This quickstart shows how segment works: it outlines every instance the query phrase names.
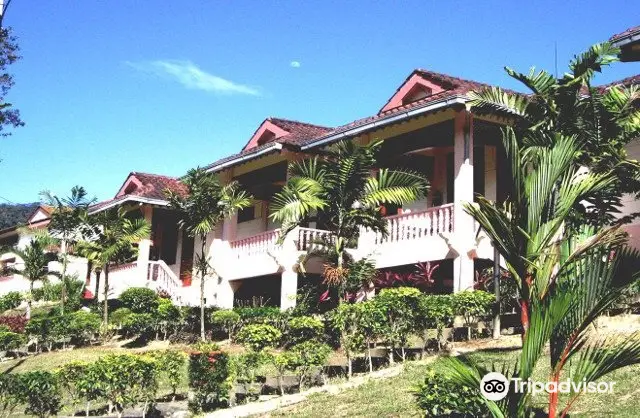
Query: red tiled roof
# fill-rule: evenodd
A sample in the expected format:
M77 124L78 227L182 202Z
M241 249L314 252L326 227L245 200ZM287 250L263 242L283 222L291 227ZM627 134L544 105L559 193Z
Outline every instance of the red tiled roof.
M632 76L603 85L599 86L601 88L607 88L618 85L622 85L626 87L628 87L632 85L635 85L640 84L640 74L639 74Z
M168 189L180 194L186 195L188 191L186 186L176 178L162 175L136 172L132 172L129 176L133 176L143 184L142 188L137 189L129 194L144 197L158 199L165 199L165 190Z
M615 42L619 40L633 35L637 33L640 33L640 25L633 27L629 28L622 32L618 34L613 35L610 39L610 41Z
M100 210L106 206L110 205L119 201L123 201L132 196L137 196L152 199L165 200L166 198L164 191L168 189L180 194L185 195L188 193L186 185L181 182L177 178L168 176L147 173L131 172L125 181L123 185L133 178L141 185L129 193L120 195L110 199L96 203L89 208L89 212L95 212Z
M303 140L307 140L307 139L321 136L331 131L333 128L302 122L278 118L269 118L268 120L277 126L290 133L276 141L283 142L291 144L295 144Z
M445 90L410 103L367 117L353 121L333 129L301 122L275 118L266 119L291 133L276 140L278 142L295 146L300 145L308 145L325 137L343 132L375 121L402 112L423 107L438 101L457 96L462 96L472 91L490 87L489 84L464 79L422 69L415 69L398 88L398 91L406 81L416 73L442 86ZM268 148L273 143L268 143L221 159L205 167L210 168L249 154Z

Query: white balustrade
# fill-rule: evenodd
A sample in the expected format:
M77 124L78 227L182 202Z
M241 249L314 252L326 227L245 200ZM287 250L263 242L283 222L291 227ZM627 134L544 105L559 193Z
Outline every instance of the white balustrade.
M280 230L276 229L231 242L230 246L234 257L239 259L256 255L265 254L272 250L276 247L279 236Z
M407 241L430 237L453 232L453 203L435 207L422 211L390 216L386 218L387 222L388 236L384 237L380 234L375 234L375 245L397 242Z
M300 251L307 251L313 245L321 245L327 240L330 235L329 231L312 228L300 227L298 230L298 234L297 249Z
M147 279L155 282L158 291L163 291L167 293L175 303L180 305L182 301L181 292L182 294L182 283L175 274L164 261L160 260L158 261L150 261L148 265L148 270Z

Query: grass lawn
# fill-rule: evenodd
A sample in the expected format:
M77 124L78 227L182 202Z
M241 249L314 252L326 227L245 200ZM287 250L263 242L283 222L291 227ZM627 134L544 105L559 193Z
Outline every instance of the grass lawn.
M262 416L267 417L290 417L323 418L327 416L338 417L414 417L421 416L421 411L415 406L412 390L423 378L426 370L431 367L444 372L444 367L441 361L437 360L431 364L407 363L403 372L395 377L382 380L372 380L363 385L336 395L322 394L313 395L305 402ZM591 417L611 416L622 417L640 417L640 388L637 383L637 377L640 372L640 365L635 365L614 373L602 380L617 381L614 394L593 394L583 395L573 406L571 417ZM485 350L467 355L472 359L490 365L494 363L498 365L507 360L513 360L518 356L519 350L496 351L492 350ZM536 373L536 380L547 381L548 363L544 363ZM546 395L535 397L534 402L540 406L546 405Z

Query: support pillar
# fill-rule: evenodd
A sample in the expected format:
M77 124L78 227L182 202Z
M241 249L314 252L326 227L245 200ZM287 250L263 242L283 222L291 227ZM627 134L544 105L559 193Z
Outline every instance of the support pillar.
M141 282L145 282L147 280L148 264L150 257L150 252L152 244L151 236L139 241L138 246L137 269L138 267L138 278ZM145 221L151 226L152 224L153 208L149 206L142 206L141 208Z
M280 307L282 311L295 307L296 303L297 290L298 282L298 273L292 268L287 268L282 272L281 279L281 292Z
M454 166L455 170L454 189L454 232L456 236L456 241L461 243L458 256L454 260L454 292L473 289L474 275L474 262L472 257L475 237L474 220L464 209L464 203L472 203L474 199L473 140L473 121L471 113L466 110L461 110L456 115L454 121Z

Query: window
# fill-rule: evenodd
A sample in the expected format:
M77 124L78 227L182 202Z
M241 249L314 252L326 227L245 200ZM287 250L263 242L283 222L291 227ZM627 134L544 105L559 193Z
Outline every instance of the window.
M247 208L241 209L238 213L238 223L247 222L255 219L255 206L252 206Z

